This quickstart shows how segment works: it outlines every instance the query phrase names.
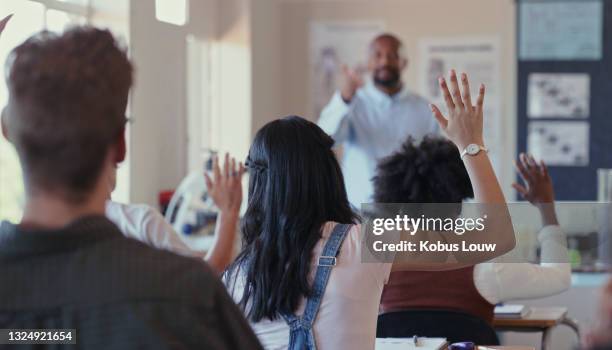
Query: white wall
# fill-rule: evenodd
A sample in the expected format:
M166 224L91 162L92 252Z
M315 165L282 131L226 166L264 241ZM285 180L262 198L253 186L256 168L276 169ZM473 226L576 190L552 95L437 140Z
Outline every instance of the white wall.
M240 159L244 159L252 136L264 123L284 115L297 114L315 121L319 116L309 115L310 88L308 70L308 23L313 20L383 20L388 30L397 34L403 40L411 61L404 78L409 87L416 88L420 64L417 49L419 38L426 37L465 35L476 36L498 36L501 40L501 55L503 102L504 157L507 161L499 176L509 198L514 198L510 185L514 177L510 162L515 150L516 89L515 84L515 0L374 0L191 0L191 19L184 28L157 22L154 16L154 0L131 0L130 26L133 56L137 67L136 86L133 96L132 113L136 121L133 126L131 147L132 201L155 204L158 190L175 188L195 161L187 158L188 141L188 115L198 111L209 113L207 123L210 134L197 142L222 151L229 150ZM190 85L184 39L190 34L211 42L207 56L210 70L210 106L195 108L187 100L195 96L185 87Z
M193 125L188 122L189 113L203 113L202 118L208 118L209 109L191 108L199 97L205 99L204 94L210 91L189 91L188 87L202 87L189 79L200 73L204 65L211 64L212 55L209 49L198 67L193 67L199 62L192 62L188 66L187 40L203 43L211 43L218 38L220 6L218 0L205 0L189 1L189 19L186 25L178 26L157 21L155 17L155 0L132 0L130 11L130 51L136 68L135 87L132 94L131 113L134 122L131 126L131 141L129 146L131 171L130 198L131 202L157 205L157 193L161 190L176 188L189 169L188 154L189 142L202 142L206 146L212 146L205 137L196 140L189 138L188 127ZM243 119L247 120L249 116L239 115ZM228 125L221 125L225 130L229 129Z
M298 114L315 121L319 116L309 115L310 89L308 71L308 25L311 20L343 20L384 21L387 31L394 33L400 37L404 44L410 61L409 66L403 77L409 89L418 89L418 70L423 68L418 56L418 43L421 38L460 36L498 36L501 41L501 62L502 116L505 146L502 158L506 160L500 174L502 185L509 199L514 199L514 192L510 186L514 178L511 162L515 149L516 99L515 4L515 0L379 0L375 1L357 0L320 0L316 1L286 0L276 0L277 5L280 9L280 49L282 66L280 88L281 94L278 103L283 114ZM254 123L259 125L273 116L256 114Z

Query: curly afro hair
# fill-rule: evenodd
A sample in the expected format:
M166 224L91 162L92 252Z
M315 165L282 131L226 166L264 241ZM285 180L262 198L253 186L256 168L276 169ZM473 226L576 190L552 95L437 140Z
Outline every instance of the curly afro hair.
M473 189L466 169L460 157L460 153L455 145L447 139L428 136L417 147L411 136L398 151L379 161L374 179L374 200L379 203L460 203L465 199L473 197Z

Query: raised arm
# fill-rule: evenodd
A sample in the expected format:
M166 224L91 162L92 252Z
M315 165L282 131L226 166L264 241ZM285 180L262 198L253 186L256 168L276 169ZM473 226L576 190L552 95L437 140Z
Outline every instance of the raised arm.
M344 65L342 66L343 84L341 90L336 92L326 107L322 111L319 119L318 124L323 130L334 138L338 142L344 141L347 136L349 125L348 116L354 103L355 94L360 87L364 85L360 74L357 70L351 69Z
M242 185L241 181L245 170L241 162L237 165L235 160L226 153L222 171L216 156L213 160L213 172L212 177L205 173L205 179L209 194L219 209L215 231L215 238L213 244L206 257L207 261L211 267L219 273L222 273L231 262L233 257L233 250L236 239L239 219L239 213L242 200Z
M544 297L562 292L571 286L571 268L567 248L567 243L565 235L559 226L554 207L554 192L551 178L543 161L538 164L531 155L521 154L515 164L517 171L523 180L524 184L514 183L513 186L523 198L538 208L542 219L543 227L538 234L538 239L541 249L541 264L521 263L491 263L479 264L475 270L475 281L478 288L489 302L496 303L512 300ZM514 288L519 283L522 288Z
M539 210L541 217L543 226L554 225L558 225L557 217L554 204L555 196L552 181L549 175L547 167L543 161L538 164L535 160L532 155L528 155L521 153L518 160L514 163L517 171L524 183L524 186L516 182L512 185L522 197L533 205Z
M515 245L515 238L510 217L505 199L486 151L465 153L469 146L475 145L483 149L485 145L483 138L483 110L485 94L485 87L481 83L475 105L473 105L468 78L466 74L462 74L460 84L455 71L452 69L450 76L450 86L444 78L439 78L439 83L448 111L448 116L444 116L437 106L431 105L432 111L441 129L447 136L459 149L472 184L476 201L482 216L488 215L488 228L481 232L471 232L462 237L447 234L443 237L438 232L430 232L427 239L454 242L466 241L470 243L477 243L487 240L496 244L495 252L473 254L460 252L452 254L456 260L450 259L443 263L426 263L426 256L424 261L403 261L399 263L394 263L393 270L446 270L459 268L486 261L510 251ZM402 254L396 254L396 260Z

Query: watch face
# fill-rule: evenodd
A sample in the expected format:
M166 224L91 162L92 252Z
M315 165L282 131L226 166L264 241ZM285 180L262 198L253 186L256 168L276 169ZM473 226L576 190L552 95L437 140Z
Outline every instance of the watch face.
M480 151L480 147L478 145L474 144L471 144L467 146L467 153L471 155L475 155Z

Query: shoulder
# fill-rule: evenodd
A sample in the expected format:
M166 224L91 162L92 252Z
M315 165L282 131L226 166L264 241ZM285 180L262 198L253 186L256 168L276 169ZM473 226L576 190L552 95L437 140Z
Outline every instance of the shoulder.
M125 236L139 240L158 248L169 249L163 243L167 236L176 235L170 224L166 222L164 217L156 210L150 206L142 204L125 204L109 201L106 202L106 217L116 225Z
M321 240L317 248L316 254L318 255L322 252L325 245L331 236L332 232L341 225L343 229L347 230L338 255L340 262L344 264L356 264L361 262L362 233L360 224L340 224L336 222L328 222L323 225L321 232Z
M98 287L105 288L111 288L104 295L110 296L114 295L119 298L144 300L149 299L156 299L181 302L203 306L212 307L213 302L224 289L218 277L208 265L200 259L181 256L168 251L153 248L139 241L123 237L119 237L104 242L83 253L89 255L87 259L91 271L98 271L96 278Z
M112 201L106 201L106 215L113 222L121 220L142 221L163 221L164 217L156 210L149 205L141 204L125 204Z

